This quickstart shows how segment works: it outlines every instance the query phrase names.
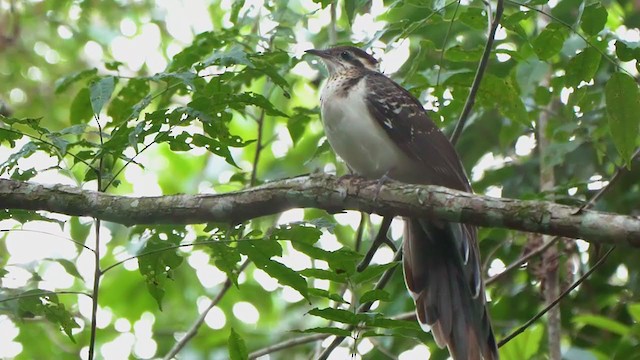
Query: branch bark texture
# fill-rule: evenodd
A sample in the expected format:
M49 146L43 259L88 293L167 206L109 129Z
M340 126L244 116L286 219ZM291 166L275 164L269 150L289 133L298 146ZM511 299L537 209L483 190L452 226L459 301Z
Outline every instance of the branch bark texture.
M87 216L126 225L143 224L190 224L212 222L238 223L261 216L272 215L293 208L315 207L332 212L347 210L357 210L388 216L402 216L431 217L454 222L468 223L486 227L495 227L582 239L596 243L601 243L640 246L640 218L577 208L545 201L526 201L470 194L437 186L421 186L389 181L377 191L377 182L353 178L338 178L327 175L312 175L276 181L242 191L211 195L175 195L151 197L133 197L109 194L62 185L45 185L4 179L0 179L0 209L41 210L75 216Z

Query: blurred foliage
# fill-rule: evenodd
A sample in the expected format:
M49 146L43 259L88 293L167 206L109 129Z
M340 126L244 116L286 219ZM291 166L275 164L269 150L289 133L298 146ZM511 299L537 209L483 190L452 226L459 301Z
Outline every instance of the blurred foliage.
M0 176L21 180L68 183L115 194L167 194L229 191L318 170L346 170L330 151L318 119L319 74L310 70L301 50L327 46L333 30L339 43L357 43L379 55L405 49L409 59L391 76L421 99L445 132L451 133L466 100L486 38L488 13L482 1L337 1L335 24L329 23L330 1L162 1L58 1L0 1L0 103ZM426 343L434 360L448 357L415 322L391 319L414 308L398 270L385 290L372 290L381 273L398 265L387 260L359 272L356 268L380 221L361 221L362 245L355 224L310 208L295 215L265 217L242 224L125 227L107 223L102 226L99 328L96 341L99 358L118 358L108 344L116 345L122 358L164 356L218 293L226 276L232 284L213 314L197 334L180 353L180 359L242 359L255 350L310 333L347 335L350 351L362 351L365 359L383 359ZM640 202L640 171L631 158L639 143L637 67L640 59L638 2L626 1L535 0L521 3L508 0L498 36L469 122L457 146L478 194L500 190L502 196L523 199L551 199L578 205L589 199L621 167L628 168L596 206L601 210L637 215ZM59 223L59 242L74 241L77 252L74 258L48 258L26 264L14 261L5 241L0 242L0 323L11 321L20 331L13 341L23 345L17 358L75 358L87 355L91 318L82 308L93 283L94 224L87 219L4 209L0 214L3 239L32 223ZM626 248L617 250L593 276L561 303L564 358L570 359L637 359L640 334L640 266ZM487 288L495 332L500 339L541 309L541 283L534 272L520 268ZM480 229L481 248L487 273L519 259L530 235L499 229ZM545 328L542 320L501 349L502 359L546 359ZM561 251L562 282L567 286L600 256L600 249L570 242ZM74 279L71 287L50 289L39 275L57 263ZM521 143L535 143L537 120L543 116L548 120L546 152L522 150ZM308 359L318 346L310 342L274 353L271 358ZM557 187L547 192L539 192L540 157L554 168ZM244 322L237 304L248 302L259 311L257 323ZM379 305L367 314L354 313L359 303L377 299ZM28 280L18 286L8 286L17 270L29 272ZM372 20L381 21L379 30L355 37ZM346 332L339 324L362 324L361 332ZM139 329L144 318L152 329L143 334ZM28 248L27 231L18 233ZM239 265L247 259L252 263L244 271ZM273 288L265 284L270 277L278 282ZM373 349L355 346L368 340ZM141 350L149 341L157 346ZM312 61L312 69L325 71Z

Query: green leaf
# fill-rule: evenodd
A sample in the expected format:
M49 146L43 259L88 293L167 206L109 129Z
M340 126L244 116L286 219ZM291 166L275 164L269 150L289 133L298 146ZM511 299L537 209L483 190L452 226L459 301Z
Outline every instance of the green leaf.
M304 269L300 271L300 274L306 277L310 277L318 279L324 279L340 283L346 283L348 277L343 273L339 274L331 270L317 269Z
M540 347L544 332L543 326L535 324L529 327L521 334L504 345L500 350L501 359L506 360L525 360L532 359L535 355L540 353Z
M70 120L71 124L80 124L85 122L90 119L93 115L92 106L90 99L90 91L86 88L82 88L78 93L74 99L71 104L70 111Z
M138 257L139 271L144 277L149 291L152 296L156 301L160 310L162 310L162 302L165 292L165 286L167 279L173 278L173 271L182 264L183 259L178 253L177 249L171 246L176 244L169 241L161 240L157 234L154 234L152 238L147 242L138 255L143 255Z
M444 56L447 60L458 62L472 62L478 61L482 57L483 49L482 47L477 47L474 49L466 49L459 45L446 49Z
M489 73L484 75L478 96L479 102L488 107L495 107L505 116L516 122L520 123L528 127L530 126L527 111L519 95L519 91L510 78L501 78Z
M567 86L578 86L581 81L588 81L594 78L598 69L601 59L601 54L593 47L589 46L569 61L566 70Z
M121 123L130 119L134 113L135 108L134 107L148 95L150 88L148 83L145 79L135 78L128 81L128 83L122 88L111 102L107 114L113 118L113 125L118 125ZM139 111L135 115L137 118Z
M360 298L360 303L365 303L377 301L389 301L390 299L390 294L387 292L381 289L376 289L365 292Z
M545 27L545 28L533 42L533 49L540 60L547 60L560 52L567 37L566 29L555 23L551 23Z
M608 14L606 9L598 2L585 7L584 11L580 20L580 26L583 31L587 34L591 35L595 35L604 29L607 20Z
M359 11L362 7L366 6L369 1L367 0L345 0L344 4L345 8L345 10L349 24L353 25L353 20L355 16Z
M249 258L256 266L264 271L272 277L278 280L279 283L289 286L296 290L307 299L308 295L308 286L306 280L300 274L277 261L271 259L272 256L282 256L282 251L276 241L268 240L260 240L256 241L238 241L238 250ZM278 246L279 252L273 246L274 244Z
M627 305L627 309L632 318L636 321L634 322L640 322L640 303L632 303Z
M245 343L243 339L237 334L232 327L230 333L228 340L228 347L231 360L244 360L248 359L248 351Z
M297 242L301 242L305 244L312 245L317 242L322 234L321 230L315 227L310 226L306 226L302 224L291 224L287 225L282 225L276 228L271 234L271 238L275 240L292 240L292 244L295 248Z
M343 299L340 295L335 293L331 293L328 291L323 289L313 288L309 288L307 293L311 296L326 298L335 301L339 303L349 303Z
M116 78L112 76L108 76L94 82L90 85L90 100L94 115L95 114L99 114L104 106L110 99L114 89L115 88Z
M470 27L477 30L486 30L488 25L486 16L486 12L483 8L473 7L469 7L459 16L459 20Z
M632 154L636 147L640 126L640 92L636 83L635 79L624 73L615 73L609 80L605 87L605 96L608 118L609 127L613 140L615 146L625 162L629 164Z
M78 271L76 266L75 263L67 259L60 259L48 258L45 260L47 260L59 263L64 268L67 273L81 280L85 280L83 278Z
M97 68L93 68L91 69L83 70L69 75L57 80L55 83L55 93L59 94L66 90L73 84L84 79L91 78L97 74Z
M252 66L252 62L248 58L246 53L243 48L239 45L234 45L229 49L222 51L217 51L205 60L203 62L200 67L205 68L212 65L229 66L239 64L237 65L241 65Z
M616 54L621 61L631 61L637 58L640 58L640 48L635 43L633 47L621 40L616 40L615 44L616 50Z
M573 317L572 321L577 324L584 326L588 325L617 334L621 336L627 336L630 332L630 328L626 325L615 320L599 315L578 315Z
M338 336L349 337L351 336L351 331L344 329L332 327L315 327L317 328L313 328L302 330L295 330L295 332L304 333L312 333L329 334Z
M360 322L360 319L351 311L341 309L329 308L320 309L318 308L314 308L308 312L308 314L326 319L332 321L340 322L345 324L356 325Z
M382 264L370 265L361 272L359 272L353 276L351 280L356 284L360 284L366 282L372 281L380 276L386 271L394 266L398 265L398 262L393 262L386 264Z

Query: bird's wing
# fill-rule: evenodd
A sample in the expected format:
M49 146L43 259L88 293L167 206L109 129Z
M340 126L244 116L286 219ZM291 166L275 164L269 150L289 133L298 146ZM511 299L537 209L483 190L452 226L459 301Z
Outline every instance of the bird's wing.
M475 226L464 224L445 223L426 219L406 219L404 247L405 251L404 266L406 283L416 302L416 310L420 322L431 327L439 345L448 347L454 359L497 359L497 349L486 310L480 267L480 257ZM366 100L371 115L391 139L411 158L423 167L414 170L425 175L419 182L426 184L433 184L470 192L471 187L455 149L446 137L431 120L418 100L402 87L380 73L370 72L366 77L368 92Z
M444 186L450 188L466 191L471 191L470 185L458 156L448 139L432 121L419 101L409 92L382 74L371 71L366 77L368 92L366 100L372 116L385 131L390 138L412 159L417 159L424 166L425 176L424 183Z

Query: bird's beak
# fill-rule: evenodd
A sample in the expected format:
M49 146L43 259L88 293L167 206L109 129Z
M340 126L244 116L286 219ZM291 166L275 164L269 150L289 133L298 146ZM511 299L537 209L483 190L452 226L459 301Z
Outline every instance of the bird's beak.
M329 54L327 50L309 49L310 50L306 50L306 53L317 56L323 58L328 58L329 56Z

